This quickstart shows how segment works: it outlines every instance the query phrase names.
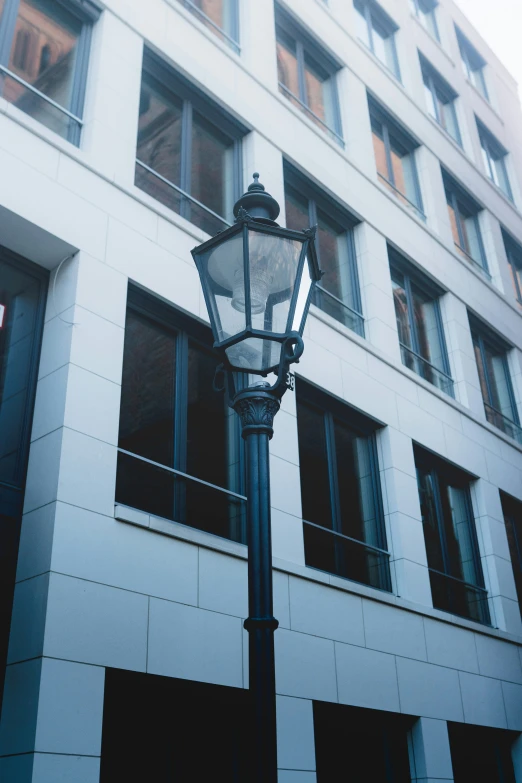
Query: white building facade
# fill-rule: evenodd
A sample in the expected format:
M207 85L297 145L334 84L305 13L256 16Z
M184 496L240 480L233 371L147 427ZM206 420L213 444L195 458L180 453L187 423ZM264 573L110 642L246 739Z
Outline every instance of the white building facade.
M247 548L245 544L243 458L236 417L211 385L216 364L205 305L190 249L232 222L232 205L258 171L266 188L281 204L280 224L300 229L317 223L319 258L324 274L305 329L305 351L275 421L271 457L279 780L283 783L327 783L333 780L522 782L522 147L522 118L515 82L451 0L193 0L0 0L0 523L5 681L0 727L0 779L14 783L89 783L120 780L247 780Z

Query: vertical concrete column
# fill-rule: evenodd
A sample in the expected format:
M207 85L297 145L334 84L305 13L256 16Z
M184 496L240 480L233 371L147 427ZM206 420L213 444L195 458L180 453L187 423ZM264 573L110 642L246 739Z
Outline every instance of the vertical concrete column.
M277 700L278 767L278 783L316 783L316 773L313 710L313 704L312 700L294 698L278 695Z
M360 281L363 315L365 319L365 334L367 339L377 348L399 363L401 362L400 350L398 338L387 247L385 238L371 226L365 222L356 227L355 236Z
M508 264L503 241L499 222L488 210L483 210L479 216L479 221L489 272L491 276L491 281L498 289L504 293L508 291L511 283Z
M275 3L260 3L242 2L240 10L240 33L241 57L249 71L261 82L274 92L278 89L276 43L274 31L275 25Z
M104 682L105 668L98 666L92 666L49 658L39 658L7 666L3 715L0 729L0 776L2 780L20 783L49 783L53 781L78 781L82 783L99 783L103 708Z
M285 209L283 163L281 151L255 130L245 137L243 144L243 181L245 190L252 182L252 174L256 171L260 173L260 181L266 189L278 202L281 208L281 212L277 220L280 225L285 225Z
M381 483L388 541L388 548L391 554L391 570L394 592L406 600L432 607L431 589L430 585L416 474L413 446L410 438L389 425L378 432L379 465L381 473Z
M428 226L435 231L444 243L453 249L454 245L442 175L439 161L435 154L424 145L417 149L415 154L422 195L424 211Z
M366 86L354 73L347 68L343 68L337 75L337 80L340 102L341 119L344 138L349 159L371 179L374 180L376 176L376 168L367 98Z
M143 40L109 10L105 10L94 29L84 116L85 120L81 145L88 157L90 163L104 175L125 185L133 185L136 154L136 144L139 110Z
M454 780L453 773L450 748L447 725L446 721L427 718L419 718L415 723L411 733L415 766L415 776L411 779L417 783L447 783Z
M479 479L472 487L472 497L483 571L489 598L493 625L513 634L522 634L522 626L518 601L501 502L498 488L484 479Z
M471 410L481 418L485 417L483 401L467 312L466 305L453 294L448 292L441 299L441 308L451 372L454 381L456 399Z

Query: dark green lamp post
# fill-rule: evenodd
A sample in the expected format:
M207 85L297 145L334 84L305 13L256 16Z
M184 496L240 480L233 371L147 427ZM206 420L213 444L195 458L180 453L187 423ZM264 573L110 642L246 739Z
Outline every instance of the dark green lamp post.
M254 709L254 752L252 780L258 783L277 783L276 708L275 695L274 632L279 624L273 614L269 463L269 441L273 434L273 419L279 409L281 397L294 380L289 371L290 364L298 361L304 349L302 335L314 287L321 275L315 250L315 227L301 232L280 227L275 221L280 211L279 205L258 181L259 175L255 173L253 182L234 206L235 223L192 251L200 277L214 337L214 347L222 361L215 376L224 378L229 397L229 404L240 416L246 447L246 481L248 548L249 616L243 625L249 633L249 679ZM236 392L233 373L243 373L261 376L275 373L278 377L273 385L261 380Z

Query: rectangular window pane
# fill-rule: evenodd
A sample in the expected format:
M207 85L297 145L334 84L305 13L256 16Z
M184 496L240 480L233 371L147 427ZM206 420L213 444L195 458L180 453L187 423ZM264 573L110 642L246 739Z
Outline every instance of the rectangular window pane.
M410 327L407 298L404 279L402 275L397 270L392 270L392 285L398 334L400 343L412 349L413 345ZM413 366L409 369L414 369Z
M353 275L346 232L339 233L332 225L325 213L317 209L317 222L318 226L317 239L321 268L324 274L321 280L321 286L331 293L341 301L354 309L356 304Z
M443 349L442 345L437 313L438 303L429 297L422 291L412 284L412 297L418 344L418 350L421 356L440 370L444 371Z
M355 6L356 11L355 15L356 33L358 38L369 48L371 48L370 32L364 11L364 7L361 3L361 7Z
M520 609L522 613L522 502L516 500L505 495L501 494L502 505L511 559Z
M8 63L9 70L64 108L72 111L74 98L73 91L78 43L82 29L82 22L59 4L48 0L21 0ZM1 96L66 139L71 128L78 124L13 78L5 77Z
M459 248L461 247L462 243L459 233L458 223L459 217L456 212L452 203L448 202L448 209L452 234L455 245Z
M202 116L193 111L191 153L191 180L190 195L220 216L232 218L232 210L234 198L233 177L233 143L222 134ZM190 220L211 235L216 233L225 227L224 223L204 210L192 204L187 204L190 215Z
M482 266L483 262L480 242L478 220L475 214L471 216L465 217L462 221L464 235L465 234L467 247L464 248L476 263Z
M436 97L429 86L424 82L424 89L427 108L430 115L434 119L438 122L438 116L437 112L438 106Z
M413 158L413 154L405 153L394 145L392 140L390 149L393 172L394 184L397 191L405 196L409 202L417 205L418 198L415 183L415 163Z
M310 224L308 200L292 188L285 186L285 197L286 227L292 229L301 231L309 228Z
M394 37L386 32L379 26L374 23L372 29L373 35L374 53L389 70L396 74L397 70L395 58Z
M372 123L372 138L377 170L380 177L388 181L390 180L390 175L388 167L385 144L381 134L373 122Z
M455 141L460 144L460 136L455 105L455 101L453 101L443 105L442 118L443 116L443 126L445 129Z
M236 0L178 0L186 7L221 40L226 43L230 43L230 39L236 40L237 35L236 12ZM226 33L225 37L220 31Z
M306 103L311 112L325 124L330 127L334 127L334 103L332 78L316 65L309 57L305 55L304 73L305 77Z
M508 418L513 420L513 411L509 389L505 355L497 352L485 344L484 351L490 388L491 397L490 404Z
M297 57L295 47L295 43L287 38L283 41L278 33L277 46L277 55L278 77L279 83L283 85L292 95L298 98L300 94Z
M511 752L511 746L517 737L516 733L501 730L448 722L448 729L454 779L455 783L516 783Z
M505 160L503 157L493 161L493 167L495 171L495 181L496 183L508 198L511 198L510 187L506 166Z
M326 443L326 436L324 416L321 411L298 400L297 409L302 507L303 519L326 528L332 529L332 514Z

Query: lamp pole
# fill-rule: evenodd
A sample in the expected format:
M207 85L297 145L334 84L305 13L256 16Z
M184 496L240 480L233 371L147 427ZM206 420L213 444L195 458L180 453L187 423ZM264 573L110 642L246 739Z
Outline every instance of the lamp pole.
M246 454L246 471L249 615L243 624L249 635L249 686L251 694L253 743L248 783L277 783L277 746L274 633L278 626L273 610L269 456L269 442L273 435L273 420L280 407L280 400L293 379L289 372L290 364L298 361L303 351L302 333L314 288L320 276L315 249L315 228L297 231L279 227L275 220L280 211L279 204L258 181L259 175L254 173L254 181L234 206L235 224L196 248L192 252L201 280L215 341L214 346L224 361L216 371L215 390L227 388L229 404L240 417ZM274 385L262 381L236 391L233 373L267 376L271 372L278 374Z

